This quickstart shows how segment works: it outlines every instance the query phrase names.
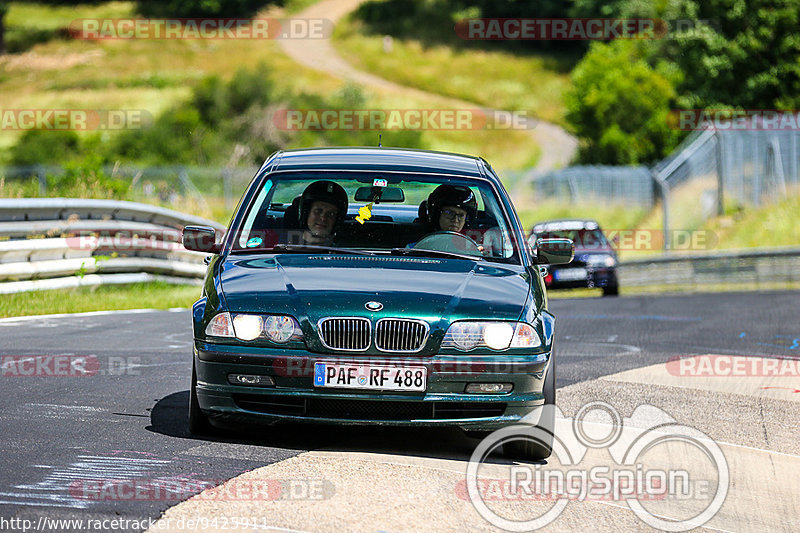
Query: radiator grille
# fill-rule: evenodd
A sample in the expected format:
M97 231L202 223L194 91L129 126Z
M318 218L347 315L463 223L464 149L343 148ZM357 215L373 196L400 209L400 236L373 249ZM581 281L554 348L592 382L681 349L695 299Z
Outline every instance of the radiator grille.
M382 351L401 352L418 352L423 348L427 339L429 328L428 324L418 320L388 318L379 320L376 326L375 342L378 349Z
M358 351L365 351L370 347L371 325L369 320L365 318L353 317L342 317L340 318L326 318L319 321L319 330L322 342L327 348L335 350Z

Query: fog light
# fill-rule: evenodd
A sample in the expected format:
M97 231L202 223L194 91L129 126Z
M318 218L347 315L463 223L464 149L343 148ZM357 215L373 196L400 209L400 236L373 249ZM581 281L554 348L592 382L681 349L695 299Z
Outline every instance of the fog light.
M513 383L469 383L466 387L465 393L475 393L498 394L507 393L512 391L513 387Z
M273 378L269 376L240 374L228 374L228 382L234 385L257 386L274 386L275 384Z

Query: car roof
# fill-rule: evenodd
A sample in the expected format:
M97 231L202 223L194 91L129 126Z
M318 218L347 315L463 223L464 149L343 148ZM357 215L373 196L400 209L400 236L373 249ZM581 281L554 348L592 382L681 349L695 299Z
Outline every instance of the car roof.
M429 173L455 175L459 176L493 178L492 174L484 170L489 165L482 158L460 154L422 150L399 148L365 147L327 147L280 151L274 154L265 162L265 167L273 164L271 171L312 170L355 170Z
M590 219L555 219L536 223L533 227L533 231L536 232L572 230L596 230L600 228L598 223L594 220Z

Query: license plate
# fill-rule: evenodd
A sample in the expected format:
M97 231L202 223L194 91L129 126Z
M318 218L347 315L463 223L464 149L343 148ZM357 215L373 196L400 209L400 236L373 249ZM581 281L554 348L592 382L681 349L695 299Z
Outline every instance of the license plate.
M399 367L351 364L343 364L323 362L315 362L314 386L323 387L374 390L410 391L426 391L427 370L425 367Z
M583 268L572 268L570 269L566 269L558 270L554 271L554 279L558 281L567 281L582 280L587 279L587 270Z

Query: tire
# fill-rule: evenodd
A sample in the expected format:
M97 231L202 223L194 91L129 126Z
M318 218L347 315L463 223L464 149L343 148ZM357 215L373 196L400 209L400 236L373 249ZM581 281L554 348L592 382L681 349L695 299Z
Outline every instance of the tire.
M189 433L193 435L210 435L214 433L214 428L210 423L208 417L201 411L197 397L196 390L197 379L195 367L193 363L189 402L189 412L188 419Z
M536 435L540 437L534 440L528 439L518 439L507 443L503 445L505 455L509 458L528 461L541 461L546 459L552 454L553 438L555 427L555 406L556 384L556 359L552 353L551 362L546 374L543 389L545 406L553 406L544 410L537 426L531 428L537 428Z
M614 283L616 284L604 287L603 288L603 296L618 296L619 292L619 288L618 284Z

